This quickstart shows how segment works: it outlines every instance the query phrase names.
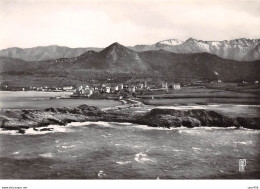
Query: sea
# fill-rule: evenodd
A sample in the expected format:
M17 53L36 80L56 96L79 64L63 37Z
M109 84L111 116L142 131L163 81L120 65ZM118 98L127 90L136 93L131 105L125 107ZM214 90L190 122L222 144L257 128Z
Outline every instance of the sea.
M230 127L228 128L208 127L188 128L183 127L167 129L165 128L155 128L144 125L139 125L130 123L100 122L95 122L71 123L65 126L50 125L49 128L54 128L54 131L36 131L32 129L28 129L25 134L20 134L15 131L6 131L0 130L0 179L260 179L260 152L259 148L260 140L260 131L250 129ZM242 114L245 112L257 115L260 107L251 106L229 105L213 105L209 106L177 106L176 109L183 109L187 108L192 109L204 108L213 109L224 112L230 112L232 116L236 111ZM147 111L152 107L146 109L136 108L135 112ZM241 165L241 160L243 163L243 168Z
M71 123L65 127L63 126L49 126L55 129L54 131L39 132L30 129L24 134L18 134L14 131L0 131L0 178L3 179L253 179L260 178L260 153L259 149L260 131L245 129L208 127L194 128L190 129L186 128L167 129L163 128L153 128L143 125L137 125L129 123L97 122L86 122L82 123ZM243 173L239 171L239 161L246 159L246 166Z

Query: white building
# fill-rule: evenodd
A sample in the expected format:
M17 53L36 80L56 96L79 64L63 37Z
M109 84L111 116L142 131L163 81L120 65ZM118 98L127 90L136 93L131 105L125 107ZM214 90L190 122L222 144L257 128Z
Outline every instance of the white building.
M119 87L118 86L114 86L113 89L114 91L118 91L119 89Z
M147 88L147 81L145 81L144 84L144 88Z
M131 92L135 92L136 88L135 86L129 86L128 91Z
M105 91L106 93L110 93L111 89L111 88L107 86L106 88L105 86Z
M123 90L124 89L124 85L123 84L119 84L118 88L119 86L119 90Z
M173 90L180 90L181 87L180 84L173 84L172 86Z
M63 89L65 91L72 91L73 90L73 86L64 86Z
M162 88L166 88L167 90L168 86L167 82L162 82Z

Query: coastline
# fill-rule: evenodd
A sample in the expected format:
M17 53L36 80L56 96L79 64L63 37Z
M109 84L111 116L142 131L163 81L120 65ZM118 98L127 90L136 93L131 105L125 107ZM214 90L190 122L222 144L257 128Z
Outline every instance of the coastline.
M129 123L142 125L146 125L150 127L176 128L181 127L193 128L194 127L231 127L253 129L260 130L260 117L234 117L225 115L212 110L202 109L174 109L161 107L159 108L155 106L150 110L144 111L135 111L136 108L144 106L141 102L130 99L125 101L121 101L123 105L107 108L100 108L93 106L89 106L85 104L80 106L71 108L67 107L61 108L48 108L41 110L23 109L25 110L0 110L0 128L3 130L14 130L22 134L26 133L26 130L32 128L36 131L52 131L51 125L56 125L65 126L70 123L74 122L99 121L125 123L125 122Z

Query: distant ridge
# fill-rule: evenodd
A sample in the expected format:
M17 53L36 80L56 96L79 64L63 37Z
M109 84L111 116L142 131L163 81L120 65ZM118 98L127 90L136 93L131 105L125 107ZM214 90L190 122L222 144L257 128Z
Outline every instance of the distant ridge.
M217 55L220 57L227 59L240 60L238 61L245 60L249 61L252 60L260 60L260 49L259 47L260 43L260 39L251 39L241 38L232 40L214 41L207 41L199 40L192 38L190 38L185 41L175 39L171 39L160 41L152 45L138 45L131 47L132 50L139 51L144 51L164 49L165 50L177 53L193 53L206 52Z
M27 61L39 61L52 59L65 58L69 58L76 57L82 54L87 51L92 50L98 51L101 49L99 48L90 47L84 48L71 48L63 46L53 45L49 46L42 46L30 48L20 48L16 47L0 50L0 56L5 57L14 58L18 58Z

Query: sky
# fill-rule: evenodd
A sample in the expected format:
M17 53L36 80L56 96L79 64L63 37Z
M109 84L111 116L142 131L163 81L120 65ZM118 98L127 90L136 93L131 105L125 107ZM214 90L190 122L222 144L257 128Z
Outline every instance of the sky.
M162 40L173 38L181 40L186 40L191 37L196 39L212 41L217 40L227 40L239 38L249 38L251 39L260 38L260 0L137 0L30 0L0 0L0 49L12 47L28 48L38 46L56 45L72 47L105 47L114 42L118 42L126 46L132 46L138 44L152 44Z

